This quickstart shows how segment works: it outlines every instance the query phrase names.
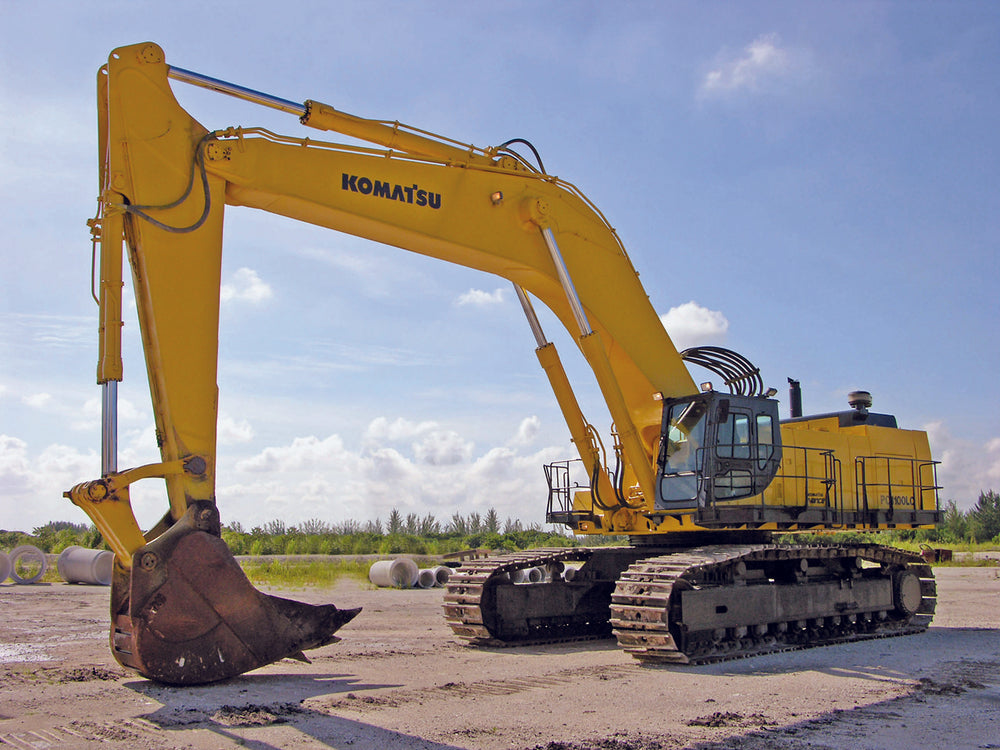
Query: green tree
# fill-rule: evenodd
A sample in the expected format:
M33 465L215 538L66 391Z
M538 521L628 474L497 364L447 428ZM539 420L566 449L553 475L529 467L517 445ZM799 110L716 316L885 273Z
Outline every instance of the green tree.
M943 541L954 543L959 543L967 540L968 536L968 518L966 514L958 508L956 504L953 500L949 500L946 504L942 517L941 532Z
M505 521L503 531L505 535L523 531L522 525L519 519L511 519L509 516Z
M969 514L969 531L975 542L983 542L991 540L1000 534L1000 494L992 490L980 492L979 498Z
M359 521L353 519L349 519L333 527L332 532L342 536L351 536L359 534L362 532L362 526Z
M396 535L402 533L404 524L402 515L398 509L394 507L390 512L386 526L388 535Z
M284 536L287 532L286 526L283 520L275 519L266 523L263 528L263 534L271 536Z
M331 533L331 529L327 523L319 519L313 518L302 523L299 528L302 533L306 535L322 535Z
M419 534L422 536L434 536L441 533L441 527L439 522L437 522L432 514L429 514L420 520L419 527Z
M495 508L490 507L485 517L483 530L488 534L497 535L500 533L501 527L499 516Z
M472 512L468 518L468 533L473 534L479 534L484 530L482 516L477 512Z

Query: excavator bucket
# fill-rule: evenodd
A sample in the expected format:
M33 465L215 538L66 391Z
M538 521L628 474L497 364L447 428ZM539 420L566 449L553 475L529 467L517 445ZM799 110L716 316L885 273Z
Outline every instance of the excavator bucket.
M204 684L228 678L287 657L307 660L302 651L338 642L335 632L359 613L360 609L339 609L333 605L312 605L263 594L253 587L219 534L219 515L213 503L202 501L193 503L176 524L134 553L131 572L116 564L112 584L111 611L111 648L118 662L157 682L174 685Z

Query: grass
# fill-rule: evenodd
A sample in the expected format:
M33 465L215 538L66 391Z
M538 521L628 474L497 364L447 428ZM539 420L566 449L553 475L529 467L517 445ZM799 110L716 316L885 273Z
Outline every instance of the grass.
M961 558L956 557L949 561L933 563L935 566L954 567L992 567L1000 565L996 556L975 558L974 553L995 552L1000 552L996 544L992 542L974 543L969 542L959 543L931 542L923 545L936 549L949 549L957 556L961 554ZM907 540L895 540L890 542L891 546L911 552L920 553L922 549L920 542Z
M325 587L331 586L343 578L366 582L371 562L354 558L332 558L327 560L276 558L252 558L239 561L249 580L256 586L268 586L286 588Z
M934 567L1000 567L1000 562L995 558L973 558L954 559L948 561L932 563Z
M37 558L25 556L20 559L12 572L16 572L20 576L25 579L29 579L37 574L41 566ZM63 581L58 572L54 558L48 556L49 562L45 572L37 582L40 583L59 583ZM13 578L7 578L6 583L14 583Z

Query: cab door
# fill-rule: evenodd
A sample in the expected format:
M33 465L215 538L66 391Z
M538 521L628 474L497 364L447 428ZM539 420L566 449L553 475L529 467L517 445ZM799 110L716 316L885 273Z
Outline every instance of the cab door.
M709 392L690 399L672 399L665 402L657 480L655 508L675 510L712 507L717 503L738 500L759 495L772 481L780 465L781 451L776 400Z

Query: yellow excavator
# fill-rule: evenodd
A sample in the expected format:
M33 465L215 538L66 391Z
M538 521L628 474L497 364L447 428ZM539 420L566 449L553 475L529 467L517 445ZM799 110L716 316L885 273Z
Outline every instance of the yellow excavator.
M166 64L161 47L147 43L116 49L98 75L100 174L99 213L90 223L99 278L99 381L103 388L102 476L65 493L92 518L117 557L111 593L111 648L118 662L164 684L196 684L220 680L337 640L334 633L360 610L308 605L263 594L250 585L222 538L215 500L218 332L224 207L248 206L505 277L512 282L579 457L544 467L549 484L547 519L582 535L628 536L628 545L536 550L466 561L449 582L443 613L454 632L474 644L523 644L614 635L625 650L645 661L692 663L925 630L933 614L937 595L932 572L920 557L874 544L774 545L771 537L781 532L928 528L940 521L936 472L925 433L898 428L893 416L871 412L871 395L858 390L844 412L779 420L777 402L752 363L729 349L701 346L678 353L652 306L618 237L601 212L575 186L546 172L532 144L517 138L493 147L476 147L395 122L355 117L313 100L300 104ZM120 471L117 465L117 384L121 379L123 253L128 252L162 462ZM197 85L298 116L302 124L371 145L345 145L238 126L210 132L183 110L172 93L171 80ZM535 314L532 298L541 301L571 333L596 379L614 423L606 440L584 417L559 357ZM142 532L129 504L129 485L143 478L163 478L170 508L155 527ZM688 367L704 369L711 379L697 384Z

